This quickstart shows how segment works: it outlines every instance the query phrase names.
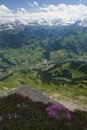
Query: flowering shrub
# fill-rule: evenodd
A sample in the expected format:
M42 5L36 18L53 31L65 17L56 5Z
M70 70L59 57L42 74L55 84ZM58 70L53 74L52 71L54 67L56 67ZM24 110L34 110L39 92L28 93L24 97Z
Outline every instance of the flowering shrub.
M68 112L68 108L67 110L63 105L59 104L58 105L56 104L52 104L46 108L46 110L49 116L53 118L60 119L64 118L67 119L71 119L71 115L69 111Z

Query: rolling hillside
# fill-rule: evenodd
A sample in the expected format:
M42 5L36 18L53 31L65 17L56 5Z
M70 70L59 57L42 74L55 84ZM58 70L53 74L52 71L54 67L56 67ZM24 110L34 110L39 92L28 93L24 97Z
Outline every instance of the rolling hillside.
M10 71L22 69L29 67L27 68L34 66L43 65L45 60L47 60L48 64L56 62L61 63L69 61L83 61L87 62L87 28L80 27L75 25L68 27L59 26L61 27L56 26L58 27L35 26L26 26L22 29L18 29L3 31L0 32L0 73L1 77L4 73L8 73Z

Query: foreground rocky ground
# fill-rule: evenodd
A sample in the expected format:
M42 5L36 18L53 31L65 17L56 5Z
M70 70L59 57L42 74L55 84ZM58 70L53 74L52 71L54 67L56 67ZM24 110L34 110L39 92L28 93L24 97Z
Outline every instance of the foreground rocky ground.
M37 90L30 87L24 86L19 87L19 88L8 93L7 95L0 98L0 130L49 130L86 130L87 128L87 112L78 110L73 111L69 111L65 106L57 102L56 102L51 98L40 91Z
M32 99L32 101L36 102L40 101L46 104L50 102L52 103L61 104L65 106L65 107L71 111L78 110L87 111L87 107L84 105L80 104L80 106L77 102L76 104L76 100L72 101L73 100L61 99L55 99L51 96L49 96L43 92L34 88L28 86L24 86L25 85L18 87L18 88L7 93L7 95L9 95L15 93L19 94L25 97L29 97L27 98Z

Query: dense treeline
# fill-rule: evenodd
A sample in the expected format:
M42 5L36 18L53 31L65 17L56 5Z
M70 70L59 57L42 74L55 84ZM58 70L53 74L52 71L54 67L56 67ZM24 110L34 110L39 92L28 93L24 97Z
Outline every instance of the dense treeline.
M84 63L79 61L77 62L71 61L73 62L68 62L60 64L59 63L47 69L38 70L38 74L39 74L41 79L43 80L41 81L46 80L44 81L51 83L49 82L53 82L55 84L59 85L64 84L62 85L66 84L75 85L81 84L83 85L87 85L87 71L86 73L87 68L87 64L85 61Z

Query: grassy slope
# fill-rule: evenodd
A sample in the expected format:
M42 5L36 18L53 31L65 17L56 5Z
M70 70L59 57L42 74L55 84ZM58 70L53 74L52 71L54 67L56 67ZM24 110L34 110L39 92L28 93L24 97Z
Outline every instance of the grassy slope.
M41 90L57 99L65 98L69 100L76 100L78 103L83 104L87 104L87 84L86 86L87 79L84 79L84 78L86 75L87 74L80 71L78 70L84 67L82 63L76 64L78 63L65 63L67 64L63 64L58 67L56 64L55 66L48 68L50 69L43 69L25 70L21 70L17 72L15 72L10 76L4 80L2 81L0 81L0 90L1 92L6 91L11 89L24 84L27 85L34 87ZM71 76L69 80L69 75L67 72L64 76L64 73L63 74L61 77L58 75L63 73L61 72L66 72L63 70L67 70L68 69L71 74L70 74ZM73 65L73 69L70 68L71 65ZM80 80L77 79L81 78L82 78L82 81ZM48 73L48 72L52 75L47 75ZM73 85L72 83L73 80ZM75 68L76 70L75 72ZM56 70L56 74L55 72ZM45 73L45 77L44 75ZM61 79L63 80L60 80Z

